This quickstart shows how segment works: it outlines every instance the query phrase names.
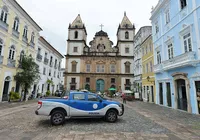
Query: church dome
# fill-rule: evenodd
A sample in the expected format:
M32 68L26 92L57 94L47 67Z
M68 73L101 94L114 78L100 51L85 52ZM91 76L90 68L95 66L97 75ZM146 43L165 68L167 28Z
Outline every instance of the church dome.
M101 30L101 31L98 32L94 35L97 36L106 36L107 37L108 36L107 33Z

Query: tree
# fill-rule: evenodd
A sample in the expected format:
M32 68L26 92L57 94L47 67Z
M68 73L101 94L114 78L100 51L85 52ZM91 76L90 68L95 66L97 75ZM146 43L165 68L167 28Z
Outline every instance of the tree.
M26 99L26 95L28 91L29 87L30 89L32 85L33 85L35 81L40 79L40 77L39 66L35 63L33 58L31 56L26 56L25 54L19 62L19 66L20 68L16 75L14 76L15 80L19 82L22 87L23 87L25 91L23 99L24 100Z

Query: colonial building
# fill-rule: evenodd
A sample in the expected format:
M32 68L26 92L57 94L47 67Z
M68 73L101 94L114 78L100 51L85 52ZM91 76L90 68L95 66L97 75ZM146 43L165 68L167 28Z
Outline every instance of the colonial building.
M46 39L42 37L40 37L37 49L37 53L36 62L39 66L40 74L40 78L39 82L35 83L33 90L36 93L41 93L42 95L46 95L45 94L48 89L51 93L55 93L55 91L60 89L62 76L61 71L61 62L63 57ZM50 82L48 81L52 81L52 83Z
M11 89L15 90L17 92L21 91L20 90L20 83L16 82L14 79L14 74L15 76L19 65L18 64L18 60L24 55L31 55L34 59L36 54L36 49L35 49L38 44L39 33L42 29L40 27L26 12L15 0L0 0L0 15L1 13L0 20L0 102L3 101L7 101L8 99L8 94Z
M199 20L200 14L200 0L159 0L158 4L152 11L152 15L151 17L153 29L153 43L155 48L154 51L154 60L155 64L154 68L156 81L156 103L161 105L170 107L182 110L193 113L198 114L200 113L200 24Z
M153 27L149 26L143 26L145 27L141 27L134 37L134 51L133 49L134 61L133 67L134 75L134 89L136 93L139 93L140 97L140 99L144 98L142 96L142 54L141 43L150 35L152 30L150 29Z
M142 53L142 71L143 69L142 76L142 93L143 101L148 102L152 102L152 104L155 100L155 78L153 70L154 60L153 54L153 50L152 35L150 35L141 43Z
M66 68L65 83L65 88L72 90L79 89L87 89L91 91L107 91L111 87L115 88L118 90L132 89L131 84L132 86L133 80L133 38L135 34L135 28L128 18L125 12L123 19L118 28L117 33L117 45L113 47L113 42L109 38L107 33L102 30L96 33L92 41L90 41L89 46L86 44L87 34L86 29L79 14L74 21L69 26L68 38L67 43Z

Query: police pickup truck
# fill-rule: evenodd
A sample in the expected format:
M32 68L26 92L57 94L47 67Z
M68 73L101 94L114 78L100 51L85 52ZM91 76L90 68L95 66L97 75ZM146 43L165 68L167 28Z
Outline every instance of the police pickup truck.
M124 105L118 102L105 99L99 95L87 92L83 92L73 91L75 92L71 92L68 94L68 98L44 99L38 101L38 107L36 111L35 110L36 115L42 115L51 116L50 119L52 124L55 125L59 125L64 123L65 119L65 117L70 118L80 118L78 117L84 118L88 118L101 117L105 118L106 121L111 122L116 122L118 118L118 116L122 116L124 112Z

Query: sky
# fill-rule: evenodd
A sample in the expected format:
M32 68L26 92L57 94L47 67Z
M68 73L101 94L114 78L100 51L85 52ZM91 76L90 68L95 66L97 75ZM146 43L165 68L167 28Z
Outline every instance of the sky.
M152 6L156 6L158 0L16 0L39 25L43 30L40 34L64 56L66 53L66 47L67 42L66 41L68 37L68 28L70 22L71 24L78 14L80 14L83 22L85 24L88 36L87 37L87 45L92 40L96 32L101 31L100 24L103 24L103 30L108 33L110 40L116 45L117 38L116 35L118 27L121 22L124 15L124 11L126 11L126 14L131 22L135 25L136 29L136 33L140 27L144 26L151 25L151 23L149 19L151 15L151 10ZM62 67L64 67L64 60L62 63Z

